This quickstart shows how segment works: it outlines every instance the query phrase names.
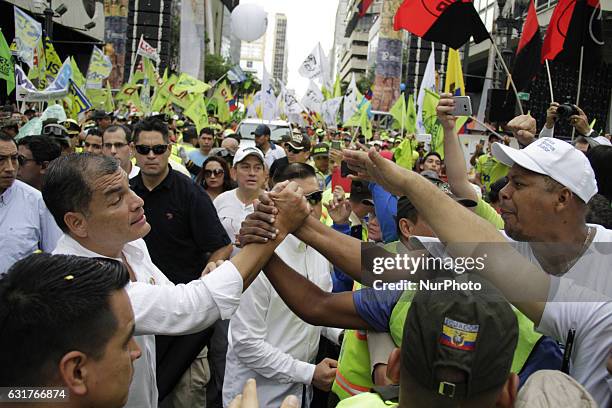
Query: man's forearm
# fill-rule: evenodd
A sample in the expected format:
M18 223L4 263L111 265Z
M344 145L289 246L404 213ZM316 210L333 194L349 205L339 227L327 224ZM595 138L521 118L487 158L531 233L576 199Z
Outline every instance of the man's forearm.
M247 245L235 256L229 261L232 262L243 278L244 282L244 291L250 285L257 275L263 268L273 254L275 250L285 238L287 234L279 234L275 239L263 244L251 244Z
M361 246L361 241L353 237L341 233L324 225L319 221L313 217L307 217L304 223L294 234L301 240L312 247L320 253L333 264L339 268L345 273L355 280L360 281L361 277L361 260L360 256Z
M352 297L352 292L345 292L337 294L327 293L312 282L296 272L283 262L275 253L264 267L265 274L283 300L292 311L303 320L311 325L355 329L366 329L370 327L359 316L355 309Z
M210 255L209 262L214 262L222 260L226 260L229 259L233 249L233 245L231 243L227 245L219 248Z
M444 145L446 172L449 184L453 193L459 197L477 201L478 198L468 179L464 156L462 149L457 136L453 129L444 129Z

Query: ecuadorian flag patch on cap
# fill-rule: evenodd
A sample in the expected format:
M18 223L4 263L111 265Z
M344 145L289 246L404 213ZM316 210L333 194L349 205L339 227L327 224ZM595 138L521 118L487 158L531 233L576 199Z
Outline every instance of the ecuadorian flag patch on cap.
M442 331L439 342L444 345L453 348L466 351L473 351L474 349L479 329L479 325L472 325L459 322L449 318L445 318Z

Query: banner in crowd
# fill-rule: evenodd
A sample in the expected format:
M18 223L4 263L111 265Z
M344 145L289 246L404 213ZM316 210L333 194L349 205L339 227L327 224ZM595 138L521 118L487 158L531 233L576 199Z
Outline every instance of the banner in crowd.
M16 6L14 6L15 39L17 56L31 68L34 66L34 52L42 37L42 28L41 24L20 9Z
M19 66L15 66L17 85L17 101L38 102L61 99L68 94L70 82L72 75L72 70L70 60L66 59L53 82L48 87L41 91L37 90L35 86L29 80L23 71Z
M393 17L401 2L400 0L383 0L380 21L380 36L376 56L376 65L374 82L373 86L372 109L374 110L388 112L393 104L400 97L400 91L402 64L402 45L401 32L397 32L393 30Z
M112 64L109 57L104 54L102 50L95 46L94 46L89 65L87 76L87 88L101 88L103 80L109 77L112 70Z

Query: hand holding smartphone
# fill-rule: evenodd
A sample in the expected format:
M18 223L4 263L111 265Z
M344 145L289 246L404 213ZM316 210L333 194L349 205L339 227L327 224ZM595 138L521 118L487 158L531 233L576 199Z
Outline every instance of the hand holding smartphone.
M472 111L471 100L469 96L453 96L454 104L454 110L450 113L454 116L472 116Z

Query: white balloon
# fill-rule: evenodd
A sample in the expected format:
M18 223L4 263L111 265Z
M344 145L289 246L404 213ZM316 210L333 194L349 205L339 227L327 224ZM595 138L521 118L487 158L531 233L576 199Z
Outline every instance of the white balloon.
M231 27L233 32L240 40L250 42L258 39L265 34L268 22L267 14L261 6L250 3L238 5L231 14Z

